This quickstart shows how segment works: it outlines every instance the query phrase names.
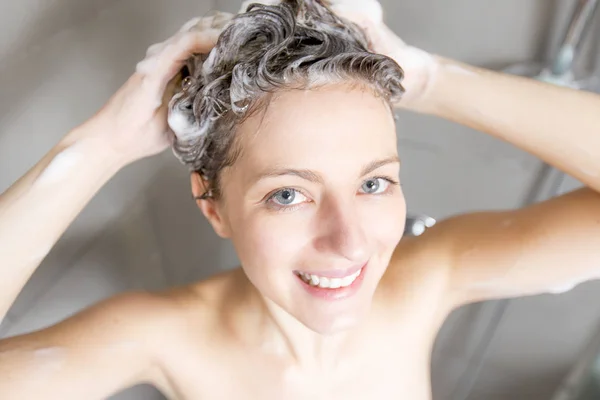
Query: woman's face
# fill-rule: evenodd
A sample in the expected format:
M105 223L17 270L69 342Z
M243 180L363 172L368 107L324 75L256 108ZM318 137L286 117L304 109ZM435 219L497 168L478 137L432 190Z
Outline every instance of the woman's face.
M312 330L325 334L353 327L368 311L376 288L403 233L405 217L405 200L399 184L399 164L394 120L386 104L367 90L342 84L314 90L281 92L274 96L265 112L257 113L239 127L239 146L242 150L234 165L222 172L222 199L217 207L222 231L231 238L247 276L262 294Z

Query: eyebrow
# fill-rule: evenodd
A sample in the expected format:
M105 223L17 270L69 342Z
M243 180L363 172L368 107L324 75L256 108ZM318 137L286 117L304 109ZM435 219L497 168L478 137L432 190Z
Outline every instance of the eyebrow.
M299 177L310 182L323 184L323 178L316 172L311 170L301 169L281 168L283 169L274 169L265 171L259 174L254 181L257 182L263 179L282 176L290 175ZM362 177L379 168L385 165L395 163L400 163L399 157L395 155L382 159L371 162L362 168L360 176Z
M384 159L374 161L368 164L362 169L360 177L361 176L362 177L379 168L385 165L395 163L400 163L400 160L398 156L394 155L395 156L388 157Z

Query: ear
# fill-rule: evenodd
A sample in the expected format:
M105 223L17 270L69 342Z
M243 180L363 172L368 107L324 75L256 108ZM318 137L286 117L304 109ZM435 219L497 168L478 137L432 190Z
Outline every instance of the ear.
M203 196L208 192L209 183L197 172L192 172L190 177L193 196L198 206L213 228L216 234L223 238L230 238L230 231L221 209L220 210L218 201L211 197L207 197Z

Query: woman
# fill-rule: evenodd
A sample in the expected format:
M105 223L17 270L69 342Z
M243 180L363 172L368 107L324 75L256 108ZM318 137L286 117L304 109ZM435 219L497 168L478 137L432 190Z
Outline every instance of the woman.
M385 27L375 2L332 1L331 8L360 26L366 35L316 1L286 1L282 5L254 6L228 24L208 57L194 57L187 70L182 89L168 105L170 83L191 53L209 53L219 35L204 20L154 48L138 70L95 116L69 133L41 161L0 198L0 316L4 314L49 249L96 191L122 167L169 147L167 113L177 157L190 166L192 190L199 207L219 236L233 240L242 267L195 284L161 293L128 293L104 302L48 329L0 341L0 397L4 399L55 398L59 399L102 398L140 382L152 383L170 398L207 399L386 399L390 398L429 399L429 355L437 330L452 309L472 301L555 291L600 276L600 97L467 66L410 48ZM419 238L402 238L405 204L398 180L399 164L392 106L450 119L515 144L579 179L588 187L522 210L461 215L440 223Z

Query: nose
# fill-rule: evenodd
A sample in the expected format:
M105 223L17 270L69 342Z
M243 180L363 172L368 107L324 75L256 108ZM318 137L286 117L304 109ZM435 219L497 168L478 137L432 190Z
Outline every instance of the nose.
M352 262L364 262L369 256L368 237L361 222L361 219L355 204L351 202L344 203L340 201L331 200L328 204L324 205L317 216L318 232L315 245L319 251L332 254L343 257Z

